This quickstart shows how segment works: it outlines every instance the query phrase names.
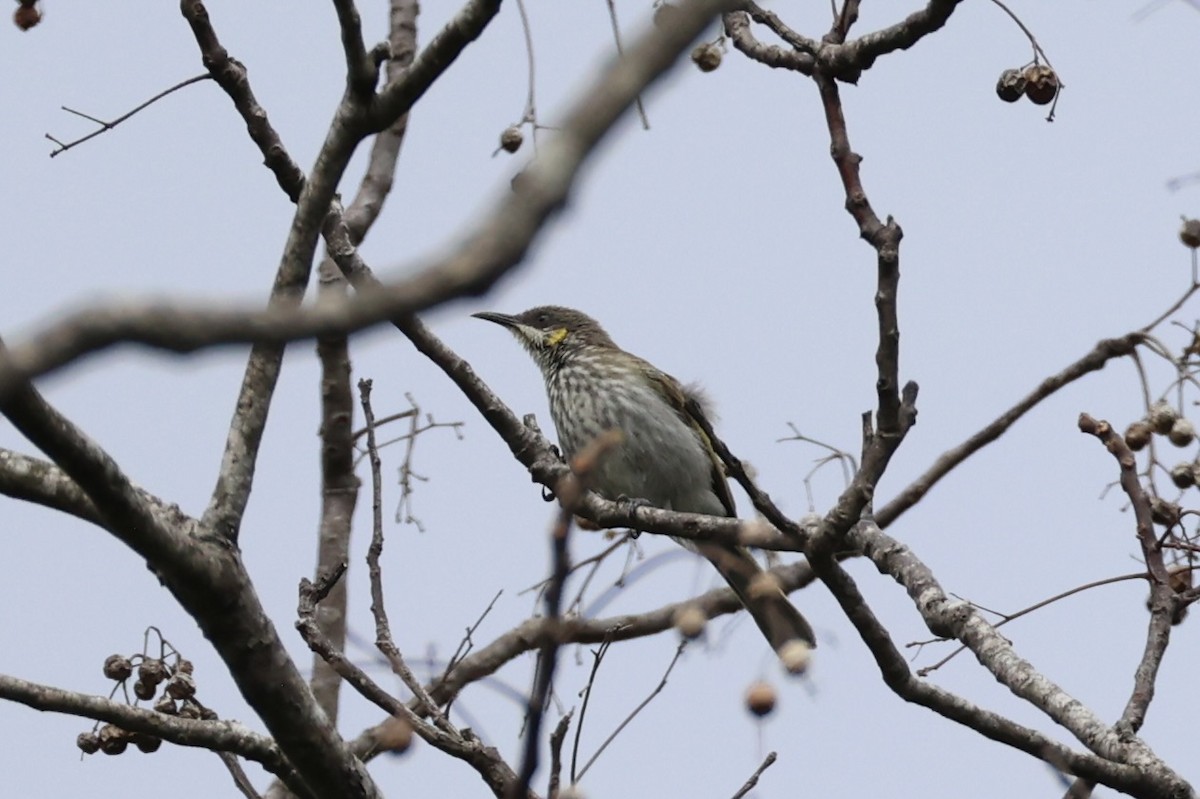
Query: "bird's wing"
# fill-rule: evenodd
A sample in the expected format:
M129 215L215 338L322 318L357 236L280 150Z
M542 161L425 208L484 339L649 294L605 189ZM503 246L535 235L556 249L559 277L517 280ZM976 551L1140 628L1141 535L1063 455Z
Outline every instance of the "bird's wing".
M648 377L660 386L664 395L682 420L694 431L706 449L711 462L712 487L729 517L736 517L736 506L726 478L724 466L716 454L709 438L698 420L703 419L707 420L705 409L706 402L698 392L682 385L678 380L646 363Z

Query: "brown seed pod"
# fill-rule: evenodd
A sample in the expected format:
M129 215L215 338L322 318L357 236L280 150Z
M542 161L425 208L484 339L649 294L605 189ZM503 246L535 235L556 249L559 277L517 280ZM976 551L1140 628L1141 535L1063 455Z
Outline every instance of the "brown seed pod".
M153 710L164 715L176 715L178 711L175 701L169 695L165 694L154 703Z
M39 24L42 18L41 12L38 6L34 3L22 3L16 10L13 17L14 23L20 30L25 31L29 30Z
M1191 568L1184 567L1171 570L1168 574L1168 584L1174 592L1179 593L1189 590L1193 587L1193 573Z
M720 66L722 59L722 53L720 47L712 43L705 43L697 46L690 55L692 60L702 72L711 72L715 70Z
M182 673L192 675L194 670L194 664L189 660L181 658L176 665L176 671Z
M1179 234L1180 241L1189 248L1194 250L1200 247L1200 220L1194 219L1190 219L1185 217Z
M167 693L170 694L172 699L190 699L196 695L196 681L192 679L192 674L177 674L167 681Z
M162 744L162 739L156 736L142 733L134 733L132 737L132 741L139 750L144 753L152 753L158 750Z
M514 153L518 151L522 145L523 141L523 134L519 127L514 126L510 126L503 131L500 137L500 148L509 153Z
M1183 447L1192 443L1195 439L1195 429L1193 424L1188 420L1184 418L1180 418L1175 421L1167 435L1170 442L1178 447Z
M695 604L688 604L674 611L673 624L682 637L689 640L693 640L700 637L704 633L708 619L703 610Z
M1196 476L1193 464L1187 462L1183 462L1176 465L1171 469L1170 474L1172 481L1177 488L1185 489L1196 485Z
M1026 84L1024 90L1026 96L1034 103L1040 105L1049 104L1056 96L1060 87L1059 81L1055 72L1046 65L1034 64L1027 68L1024 73Z
M128 657L118 654L114 654L107 657L103 666L103 672L105 677L116 681L123 681L132 676L133 670L132 665Z
M1127 429L1125 435L1125 441L1129 448L1135 452L1143 449L1150 443L1153 431L1149 423L1143 420L1132 423Z
M161 660L154 658L145 658L139 666L138 671L138 680L156 686L168 678L168 673L165 665Z
M123 753L127 747L130 737L128 731L111 724L105 724L100 729L98 733L99 746L101 751L109 755L117 755Z
M1025 91L1027 80L1021 71L1014 69L1006 69L1001 74L996 85L996 92L999 98L1005 102L1011 103L1019 100Z
M134 683L134 694L139 700L146 701L153 699L157 691L155 684L144 682L140 679Z
M1147 420L1156 433L1167 435L1171 430L1174 424L1180 417L1178 412L1166 400L1160 400L1152 406L1147 416Z
M1179 505L1169 502L1158 497L1151 498L1151 507L1152 521L1157 524L1164 526L1172 526L1176 524L1180 521L1181 509Z
M770 684L763 681L756 681L748 688L745 697L746 708L754 715L760 717L766 716L774 710L777 698L775 690Z
M812 659L812 649L808 643L797 639L790 641L781 648L778 654L781 662L788 673L794 676L802 675L808 670Z
M406 719L399 717L392 717L376 731L376 742L380 749L386 750L398 754L407 751L412 745L414 734L413 727Z
M754 575L748 588L748 596L752 599L762 599L777 596L782 592L782 585L778 577L769 572L763 571Z
M92 754L99 750L100 746L99 736L94 732L86 732L78 734L76 743L78 748L85 754Z
M186 700L179 706L178 713L179 717L191 719L200 719L202 714L200 707L194 701Z

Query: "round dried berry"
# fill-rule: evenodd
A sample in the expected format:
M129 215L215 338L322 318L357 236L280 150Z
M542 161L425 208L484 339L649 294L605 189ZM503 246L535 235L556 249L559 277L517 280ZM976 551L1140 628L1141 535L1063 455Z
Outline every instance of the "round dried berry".
M1185 462L1175 465L1170 472L1171 479L1175 486L1181 489L1185 489L1196 485L1196 477L1193 465Z
M1157 524L1165 526L1172 526L1180 522L1181 510L1180 505L1169 502L1158 497L1151 498L1151 505L1152 521Z
M711 43L706 43L698 46L691 52L691 58L693 61L702 72L711 72L715 70L720 66L722 59L721 47Z
M1125 441L1131 450L1135 451L1139 451L1143 449L1150 443L1152 436L1152 427L1145 421L1138 421L1130 425L1127 429L1125 435Z
M383 724L377 733L377 744L382 749L396 754L400 754L408 750L412 745L414 734L413 727L406 719L399 717L393 717Z
M194 702L185 700L180 706L178 712L180 718L197 719L201 718L201 711L198 705Z
M745 703L748 710L756 716L761 717L766 716L774 710L777 698L775 690L771 685L763 681L755 681L747 690L745 697Z
M166 687L166 691L173 699L186 699L194 696L196 688L194 680L190 674L178 673L167 682Z
M139 666L138 671L138 680L156 686L168 678L168 673L165 665L161 660L154 658L145 658Z
M1024 93L1027 81L1021 71L1014 69L1007 69L1001 73L996 86L996 92L1000 99L1009 103L1018 101Z
M178 711L175 701L169 695L165 694L154 703L153 710L164 715L176 715Z
M1184 245L1191 249L1195 249L1200 248L1200 220L1194 219L1190 219L1185 217L1179 234L1179 238Z
M1168 434L1168 440L1176 446L1183 447L1192 443L1195 439L1195 429L1193 424L1187 419L1181 418L1174 422Z
M158 750L162 744L162 739L156 736L142 733L135 733L131 739L134 744L142 753L152 753Z
M797 639L788 642L779 650L779 658L785 669L790 674L795 676L804 674L811 663L812 655L812 650L809 644Z
M1060 87L1057 75L1051 68L1036 63L1027 68L1024 73L1026 83L1024 91L1026 96L1034 103L1040 105L1049 104L1056 96Z
M139 680L134 683L134 693L138 700L147 701L153 699L157 691L157 689L155 685Z
M100 728L98 735L100 750L109 755L118 755L125 751L130 738L128 732L112 724L106 724Z
M99 736L94 732L80 733L77 737L77 747L85 754L92 754L99 750L100 746Z
M523 141L523 134L519 127L514 126L510 126L503 131L500 138L500 148L509 153L514 153L518 151L522 145Z
M114 654L107 657L103 666L103 673L106 678L118 681L123 681L132 676L133 670L131 662L128 657L118 654Z
M1167 435L1171 430L1174 424L1180 417L1178 412L1166 400L1160 400L1153 405L1148 414L1147 419L1154 431L1162 435Z
M782 591L782 584L777 576L769 572L763 571L754 575L748 588L748 596L752 599L760 599L778 596Z
M194 668L193 663L189 660L181 658L177 661L176 668L177 671L185 674L193 674Z
M674 614L673 622L680 635L689 640L695 639L703 634L707 623L707 616L701 608L694 604L687 604L677 610Z
M15 10L13 19L16 26L24 32L39 24L43 15L36 5L29 5L23 4Z

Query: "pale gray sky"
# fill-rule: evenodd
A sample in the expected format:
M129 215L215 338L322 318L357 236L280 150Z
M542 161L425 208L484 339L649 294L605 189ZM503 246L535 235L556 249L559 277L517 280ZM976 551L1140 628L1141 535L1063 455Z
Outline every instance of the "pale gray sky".
M965 2L942 32L881 61L842 96L873 207L901 222L902 377L921 383L920 418L880 488L885 500L952 446L1102 339L1154 319L1187 285L1188 255L1175 238L1180 213L1197 214L1197 189L1169 193L1167 179L1200 168L1195 53L1200 13L1170 2L1139 23L1136 3L1014 3L1067 84L1053 125L1030 103L1001 104L992 91L999 72L1030 60L1026 39L994 4ZM729 54L719 71L703 75L686 63L646 98L651 132L627 118L587 171L571 203L525 263L484 300L441 307L428 320L518 413L533 412L550 428L538 372L507 335L467 314L553 303L577 306L602 320L618 342L684 380L702 380L719 406L721 434L789 514L807 512L802 478L820 452L782 439L793 421L807 434L857 452L860 413L874 406L874 258L846 213L812 83ZM59 106L112 117L203 67L177 4L46 2L46 21L28 34L0 25L0 186L7 275L0 299L1 333L10 341L65 310L105 297L158 295L250 300L265 298L293 212L221 90L205 82L166 99L120 128L51 161L44 132L68 139L92 129ZM589 796L731 796L770 749L780 753L755 796L1061 796L1044 765L894 697L831 598L818 585L795 596L822 641L809 680L782 684L779 711L762 725L740 710L745 685L778 669L751 623L717 622L718 646L690 648L664 691L604 754L583 784ZM1117 495L1098 501L1115 462L1074 424L1080 410L1124 426L1141 412L1133 368L1122 361L1061 393L957 471L891 529L933 567L946 590L1009 612L1084 582L1137 570L1133 522ZM505 592L476 638L485 642L530 613L535 599L519 592L547 574L551 511L504 445L441 374L390 328L356 339L355 374L374 378L377 413L402 409L405 391L441 420L465 422L463 442L444 431L420 440L415 508L427 531L389 523L384 565L396 640L411 657L448 655L498 589ZM9 555L0 588L0 672L96 694L109 690L99 668L110 652L137 650L145 625L155 624L195 663L200 698L225 716L258 725L200 632L132 553L103 532L32 506L6 501L1 518ZM530 154L491 157L501 130L521 116L526 90L524 42L512 3L413 112L393 195L362 253L385 276L447 246ZM139 484L197 514L212 488L245 352L237 348L183 359L121 348L40 382L48 397L104 445ZM241 541L264 603L306 671L309 659L293 625L298 578L311 574L317 513L317 366L308 342L288 352ZM296 161L310 165L342 87L343 56L329 3L208 3L223 44L248 67L254 89ZM211 753L165 746L157 754L79 759L73 740L87 722L0 703L0 773L11 796L114 796L153 789L184 797L235 795L227 774ZM1122 583L1057 604L1004 629L1023 656L1104 717L1116 719L1127 698L1147 622L1140 583ZM604 2L529 2L538 63L538 106L545 123L613 48ZM1159 754L1195 781L1193 666L1200 654L1194 622L1177 627L1143 735ZM677 644L669 634L614 648L601 671L580 746L585 757L657 683ZM390 795L483 796L488 792L470 768L421 745L403 759L374 761L370 769ZM628 589L605 613L645 610L717 583L705 565L678 558ZM521 708L482 685L456 703L482 736L517 762ZM931 679L1043 730L1059 732L962 655ZM902 590L861 563L850 568L900 644L929 637ZM369 500L365 494L351 579L351 625L369 635L364 548ZM557 690L564 706L578 705L592 657L566 649ZM825 31L825 6L790 1L771 8L813 37ZM915 4L865 3L858 33L893 21ZM379 713L347 692L340 729L352 736ZM424 43L459 4L427 0L419 25ZM384 36L383 3L361 2L369 41ZM840 479L830 470L815 482L820 512L835 499ZM617 3L628 31L648 20L650 3ZM501 671L500 680L525 692L532 658ZM599 537L580 533L573 546L580 559L600 550ZM395 450L386 459L389 509L397 502ZM10 427L0 425L0 446L32 451ZM644 535L646 555L673 550L670 542ZM938 645L913 656L923 666L949 651Z

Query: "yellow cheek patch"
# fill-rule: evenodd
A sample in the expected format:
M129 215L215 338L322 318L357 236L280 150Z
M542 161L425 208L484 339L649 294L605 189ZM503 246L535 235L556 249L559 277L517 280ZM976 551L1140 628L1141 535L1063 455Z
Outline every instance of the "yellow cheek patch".
M565 328L559 328L549 332L546 339L548 346L556 346L566 338L568 334L568 330Z

